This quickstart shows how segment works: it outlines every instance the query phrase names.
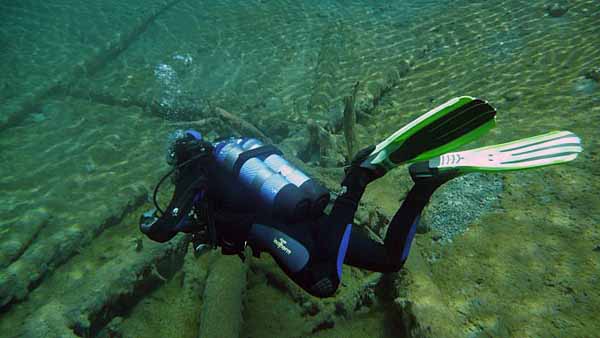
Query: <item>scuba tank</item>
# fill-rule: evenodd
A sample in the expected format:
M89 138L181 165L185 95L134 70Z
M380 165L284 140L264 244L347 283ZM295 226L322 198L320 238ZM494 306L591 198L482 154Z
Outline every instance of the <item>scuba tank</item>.
M247 203L252 204L254 200L258 199L257 206L263 208L270 216L292 222L319 216L329 201L329 191L299 170L282 157L282 151L271 145L265 145L257 139L247 138L238 139L231 138L215 144L213 153L216 159L217 165L239 182L251 196L247 196Z
M311 203L311 208L310 212L312 216L316 216L320 215L329 202L330 198L330 192L315 180L309 177L303 172L294 166L281 156L281 152L277 149L278 152L261 156L261 158L272 170L281 174L289 181L298 187L307 196ZM245 140L241 146L246 150L252 150L264 146L262 142L256 139L251 138Z

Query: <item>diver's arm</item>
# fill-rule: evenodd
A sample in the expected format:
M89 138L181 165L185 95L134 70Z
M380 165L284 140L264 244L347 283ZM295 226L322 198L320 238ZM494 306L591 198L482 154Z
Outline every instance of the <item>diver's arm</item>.
M169 148L168 162L174 166L159 182L154 189L153 200L155 205L155 209L145 213L140 218L139 226L141 231L154 241L167 242L179 232L194 232L192 218L196 218L195 205L204 195L208 189L209 183L208 174L215 163L211 155L213 147L209 142L203 141L197 132L191 130L179 136ZM174 174L175 191L167 208L163 210L159 207L156 198L160 186L171 174Z
M346 170L345 176L341 183L342 191L335 201L330 216L331 219L340 224L349 224L353 223L354 215L358 207L359 202L368 184L374 180L384 175L384 173L379 172L359 166L363 161L373 150L376 146L371 146L363 149L358 152L353 159L350 166Z
M231 255L242 254L247 242L251 227L257 215L250 213L240 213L227 210L216 210L214 216L217 245L221 247L222 254Z
M331 219L335 219L335 224L346 224L353 223L354 214L357 210L360 201L365 191L368 181L366 174L361 168L351 168L348 171L342 183L342 191L335 200L333 207L329 215Z

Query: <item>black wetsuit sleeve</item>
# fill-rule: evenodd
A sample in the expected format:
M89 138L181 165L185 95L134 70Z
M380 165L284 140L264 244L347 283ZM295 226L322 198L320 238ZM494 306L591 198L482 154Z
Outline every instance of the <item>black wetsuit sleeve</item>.
M214 216L216 232L217 232L217 243L221 248L222 254L230 255L239 254L244 250L251 227L256 218L256 215L252 213L244 213L220 210L215 212Z

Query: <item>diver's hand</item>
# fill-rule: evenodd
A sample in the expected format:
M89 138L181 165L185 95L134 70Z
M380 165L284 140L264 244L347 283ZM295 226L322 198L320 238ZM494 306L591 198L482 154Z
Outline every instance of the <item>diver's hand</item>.
M156 210L154 208L147 211L140 215L139 222L139 227L141 232L147 235L152 233L152 232L156 230L153 227L158 219L158 218Z
M350 165L345 168L345 176L341 184L343 186L349 187L358 185L363 188L376 179L385 175L385 171L374 168L368 168L361 165L364 161L375 148L375 145L371 145L358 151L353 158Z
M149 239L159 242L166 242L170 240L178 232L164 225L164 222L161 222L160 218L156 212L155 208L144 213L140 216L139 223L139 227L140 231L146 235Z

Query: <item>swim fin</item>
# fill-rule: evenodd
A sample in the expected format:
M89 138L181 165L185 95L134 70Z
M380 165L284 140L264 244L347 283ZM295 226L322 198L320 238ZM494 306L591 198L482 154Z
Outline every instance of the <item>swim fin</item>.
M361 164L362 167L378 170L388 171L400 164L426 160L455 149L477 138L494 127L496 111L493 107L483 100L467 96L463 96L452 99L414 120L394 133L378 145Z
M472 172L490 172L519 170L535 168L564 163L574 160L583 149L580 138L572 132L566 131L554 131L548 133L511 142L463 151L447 153L423 162L412 164L409 170L414 181L436 176L444 175L453 177Z

